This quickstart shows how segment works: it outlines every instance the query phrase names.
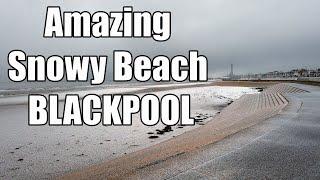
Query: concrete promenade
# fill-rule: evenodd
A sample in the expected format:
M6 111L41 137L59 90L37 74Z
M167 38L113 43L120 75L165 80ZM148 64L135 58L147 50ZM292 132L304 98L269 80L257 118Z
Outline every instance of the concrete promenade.
M208 145L202 149L193 152L189 154L178 157L139 172L135 177L152 178L181 179L271 179L320 179L320 173L320 87L294 84L289 84L289 86L279 85L274 86L265 91L266 93L277 92L283 93L289 103L279 114L258 124L226 138L218 143Z
M87 168L67 175L62 178L94 178L98 179L111 178L156 179L190 179L197 178L211 179L215 178L219 179L248 178L258 179L273 178L319 178L320 174L320 91L319 87L294 84L277 84L256 95L245 95L226 108L217 116L205 125L165 142L111 161Z

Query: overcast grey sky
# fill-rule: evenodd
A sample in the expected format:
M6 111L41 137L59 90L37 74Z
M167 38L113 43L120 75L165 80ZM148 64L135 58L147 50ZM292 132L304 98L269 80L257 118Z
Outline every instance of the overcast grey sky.
M298 67L320 67L320 0L189 0L92 0L88 1L70 0L59 1L47 0L2 0L0 8L0 57L1 74L0 82L7 81L7 54L14 49L22 49L28 54L38 54L49 55L53 54L64 55L81 54L100 55L112 55L112 50L123 49L131 51L133 55L144 54L151 56L159 54L165 54L169 56L180 54L187 55L189 49L197 49L202 54L207 56L209 63L209 74L214 76L227 74L230 63L234 64L236 73L263 72L275 70L286 70ZM172 11L172 32L171 37L168 41L159 43L151 39L110 39L106 38L96 39L46 39L42 37L47 6L57 6L61 6L62 11L85 10L92 12L101 10L107 12L117 10L121 11L123 6L130 5L136 10L163 11Z

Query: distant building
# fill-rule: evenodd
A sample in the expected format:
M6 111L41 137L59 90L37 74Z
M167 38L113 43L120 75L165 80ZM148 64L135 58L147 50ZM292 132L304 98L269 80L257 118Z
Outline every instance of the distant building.
M320 74L320 68L310 69L303 69L305 68L298 69L294 69L286 72L280 71L274 71L265 73L253 74L241 75L237 76L233 74L233 65L231 65L231 69L230 76L228 77L232 77L234 78L238 77L242 79L289 79L308 78L318 78L319 80Z
M229 76L231 80L234 76L233 68L233 64L232 63L230 69L231 67L230 72L230 73Z

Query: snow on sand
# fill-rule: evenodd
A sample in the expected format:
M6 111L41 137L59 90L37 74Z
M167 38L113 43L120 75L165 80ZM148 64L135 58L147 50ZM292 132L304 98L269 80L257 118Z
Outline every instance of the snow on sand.
M190 94L191 98L191 115L196 118L196 126L179 126L166 127L160 123L157 126L149 127L142 124L139 118L139 114L134 115L132 126L115 126L108 127L100 125L92 127L84 126L55 127L49 126L40 126L34 127L28 126L27 119L27 104L14 105L16 103L9 103L6 105L0 105L0 115L1 119L0 134L0 179L23 179L52 177L56 175L115 158L137 150L145 148L168 139L205 124L209 119L234 100L247 93L258 93L254 89L243 87L226 87L212 86L210 87L199 87L187 88L156 92L155 93L160 97L168 93L172 93L177 95L184 94ZM104 90L92 90L86 93L114 93L135 91L144 88L120 88Z

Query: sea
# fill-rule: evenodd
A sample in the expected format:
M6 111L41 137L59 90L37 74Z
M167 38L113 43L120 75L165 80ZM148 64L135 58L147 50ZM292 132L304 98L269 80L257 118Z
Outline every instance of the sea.
M4 82L4 81L0 82L0 97L19 95L21 95L33 93L46 93L55 92L79 90L95 89L118 87L135 87L144 85L166 84L171 84L175 82L160 82L162 83L152 81L144 82L133 81L123 82L115 82L111 80L106 80L103 84L99 85L91 85L89 81L87 82L68 82L64 81L56 82L52 82L48 81L44 82L29 82L25 81L21 82L14 82L8 81Z

